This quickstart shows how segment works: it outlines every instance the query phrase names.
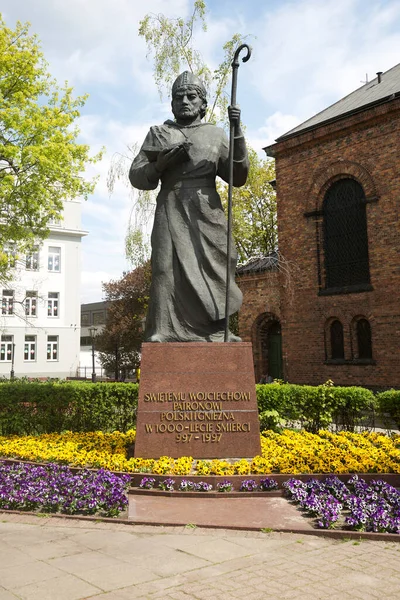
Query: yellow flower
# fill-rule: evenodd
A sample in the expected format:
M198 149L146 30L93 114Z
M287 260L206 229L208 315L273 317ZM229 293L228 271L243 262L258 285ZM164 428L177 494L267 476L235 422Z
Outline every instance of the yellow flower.
M126 458L127 448L135 441L135 431L131 430L124 434L117 431L110 433L101 432L77 433L67 431L61 434L45 434L37 436L0 436L0 456L40 462L52 461L79 467L102 467L113 470L133 472L180 475L207 475L214 474L219 476L257 474L267 474L275 472L288 473L344 473L349 472L400 473L400 434L389 436L375 432L352 433L348 432L333 433L322 429L317 435L302 431L292 431L286 430L279 434L271 431L263 432L261 436L261 455L256 457L251 461L240 459L233 463L222 459L194 461L192 457L182 457L175 460L171 457L163 456L158 459Z

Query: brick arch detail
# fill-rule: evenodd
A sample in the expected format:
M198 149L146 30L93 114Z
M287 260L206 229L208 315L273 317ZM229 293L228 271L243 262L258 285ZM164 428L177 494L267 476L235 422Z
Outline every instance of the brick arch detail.
M340 321L343 327L347 324L346 323L343 317L339 313L335 313L337 314L332 315L326 319L324 326L326 330L328 330L333 322L336 321Z
M352 348L352 358L359 359L358 352L357 333L356 329L358 320L365 319L369 323L371 330L371 344L373 350L373 338L375 331L375 320L373 315L362 314L358 312L352 319L350 323L351 346Z
M358 163L345 160L338 160L317 170L314 176L307 195L307 212L322 209L322 205L327 189L336 181L346 178L351 178L356 180L362 185L365 195L367 201L377 200L378 196L374 180L369 171L364 167Z
M355 307L343 308L339 306L333 307L326 307L323 311L321 315L320 322L323 328L328 326L333 320L337 319L341 321L344 327L349 326L352 322L362 318L367 319L371 324L375 322L375 318L373 314L368 310L364 312L359 306L357 311L354 311Z
M265 312L258 315L254 321L251 330L251 334L253 345L256 343L257 337L257 333L260 326L266 324L271 324L275 322L280 322L278 316L273 313L269 312Z
M251 336L253 351L253 359L256 381L257 383L264 372L263 360L261 344L261 340L258 331L264 325L271 325L276 322L281 323L280 319L275 313L269 312L265 312L258 315L254 321L251 330Z
M370 323L371 327L376 324L374 322L375 320L373 315L357 312L351 319L350 325L352 326L356 324L359 320L364 319L368 321Z
M341 324L344 332L347 325L346 319L344 315L337 311L336 312L333 316L332 313L329 317L325 319L324 326L325 338L326 340L330 339L330 328L333 322L338 320Z
M339 314L342 311L336 311L336 314L334 316L330 316L325 320L324 327L324 337L325 351L325 355L327 359L332 359L331 352L331 326L334 321L339 321L342 326L344 345L345 356L346 354L346 338L347 330L346 323L344 315Z
M326 307L322 314L321 319L324 329L334 320L340 320L344 326L350 319L351 321L352 316L348 310L344 309L344 310L339 306L332 307Z

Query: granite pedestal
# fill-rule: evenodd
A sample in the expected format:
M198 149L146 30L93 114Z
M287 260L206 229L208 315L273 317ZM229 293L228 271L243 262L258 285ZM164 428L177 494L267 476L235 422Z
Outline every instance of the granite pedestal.
M135 457L150 458L191 456L195 458L229 458L252 457L260 453L260 436L251 343L202 343L144 343L142 347L141 376L139 392Z

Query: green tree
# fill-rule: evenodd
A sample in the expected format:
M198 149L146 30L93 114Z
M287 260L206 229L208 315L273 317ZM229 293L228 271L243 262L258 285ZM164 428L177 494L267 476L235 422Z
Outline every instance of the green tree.
M244 37L237 32L223 46L223 59L218 67L212 72L194 45L194 35L197 23L199 23L203 31L207 31L207 9L205 0L194 0L192 13L186 20L182 18L169 18L162 14L147 14L139 24L139 35L145 38L149 56L153 55L154 76L157 87L162 98L165 91L170 92L171 85L180 72L185 69L199 76L203 81L208 92L209 102L205 121L216 123L227 123L228 96L226 92L226 87L230 77L233 54L238 46L244 41Z
M147 308L151 277L150 264L147 262L132 271L123 275L121 279L103 284L106 300L110 302L108 309L105 329L96 339L96 346L102 366L108 371L114 372L115 379L118 379L121 372L125 375L137 367L140 360L140 349L143 338L143 321Z
M0 13L0 237L0 277L6 277L10 271L6 249L11 245L19 252L25 251L39 240L47 237L49 221L60 216L64 200L80 197L86 198L94 189L95 181L84 181L82 174L88 164L99 160L101 153L89 158L89 146L76 143L79 131L74 124L87 97L72 98L72 89L66 83L62 88L51 78L37 36L29 34L29 24L17 23L15 30L8 29Z
M271 184L275 177L275 169L274 160L260 159L254 149L248 148L250 167L247 183L242 188L233 188L232 199L232 210L233 234L238 252L239 262L244 262L252 257L268 255L277 251L278 245L277 226L276 194ZM227 204L228 187L224 182L218 181L217 187L225 208Z

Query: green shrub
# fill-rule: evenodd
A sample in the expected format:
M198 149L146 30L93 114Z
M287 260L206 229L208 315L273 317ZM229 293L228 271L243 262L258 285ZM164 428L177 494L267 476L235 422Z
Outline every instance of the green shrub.
M256 386L258 406L260 417L264 422L269 416L272 425L280 420L291 423L296 422L300 423L306 430L314 433L335 423L337 428L342 428L353 432L355 427L361 424L366 414L371 414L375 407L376 402L373 393L363 388L355 387L334 387L331 382L327 383L319 386L312 386L288 384L260 384ZM279 425L271 428L277 429ZM272 412L276 411L277 415Z
M334 410L334 420L336 424L336 428L354 432L356 427L365 425L372 426L374 422L374 418L377 406L377 400L373 393L365 388L352 386L353 387L333 387L332 391L334 398L335 409Z
M256 390L259 413L275 410L280 416L286 420L291 421L299 420L301 416L300 407L300 396L304 393L303 386L296 386L298 385L271 383L273 384L256 384Z
M285 427L286 423L284 419L280 417L279 413L275 410L267 410L259 413L259 419L260 431L271 430L277 432L281 431Z
M305 429L312 432L315 432L322 428L326 427L331 423L333 414L332 407L332 398L328 387L324 386L304 386L292 384L262 384L256 386L259 412L262 414L266 411L277 411L279 418L287 422L300 422Z
M12 382L4 383L0 386L0 435L23 435L58 432L65 430L80 431L93 431L98 430L107 431L118 430L124 432L135 426L136 420L138 385L121 383L98 383L53 381L47 382L30 382L17 380Z
M377 394L378 411L385 425L388 429L393 429L393 422L396 423L398 429L400 429L400 390L394 390L392 389L387 391Z

